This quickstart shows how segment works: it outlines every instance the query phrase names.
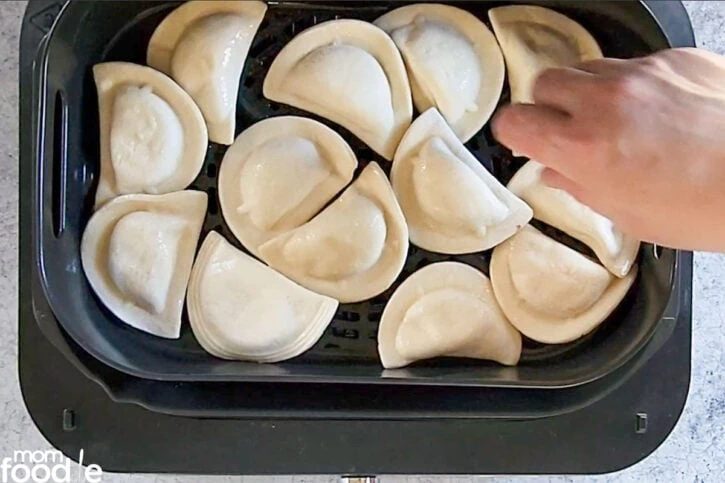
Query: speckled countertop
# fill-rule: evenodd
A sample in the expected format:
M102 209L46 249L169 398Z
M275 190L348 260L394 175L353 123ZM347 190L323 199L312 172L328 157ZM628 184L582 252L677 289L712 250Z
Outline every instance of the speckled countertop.
M660 448L642 462L619 473L595 477L542 477L536 481L607 481L718 482L725 481L725 347L725 256L709 254L695 254L693 359L691 388L683 415L673 432ZM1 1L0 6L0 323L3 327L0 348L0 458L18 449L44 450L49 446L34 426L24 408L18 387L16 359L17 332L18 130L18 37L25 2ZM725 54L725 2L707 1L685 2L694 24L699 46ZM110 474L103 477L103 482L226 482L236 481L297 482L302 481L319 483L336 481L336 477L196 477ZM382 477L386 483L413 481L469 481L473 478L444 478ZM497 478L493 481L530 481L531 478Z

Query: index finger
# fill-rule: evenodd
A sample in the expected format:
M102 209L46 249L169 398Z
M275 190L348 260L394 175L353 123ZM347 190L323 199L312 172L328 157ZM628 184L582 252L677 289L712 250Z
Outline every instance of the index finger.
M536 105L544 104L571 114L579 111L587 105L591 92L596 85L596 77L591 73L573 68L563 67L559 68L549 68L540 73L535 81L533 89L533 97Z
M496 115L492 123L493 134L500 142L519 155L533 159L567 176L572 174L571 163L566 161L572 158L571 151L573 146L570 140L569 134L572 130L571 117L567 114L549 107L527 104L518 104L502 108Z
M576 65L576 69L596 75L604 76L616 74L627 69L630 61L629 59L605 58L601 58L597 59L594 59L582 62Z

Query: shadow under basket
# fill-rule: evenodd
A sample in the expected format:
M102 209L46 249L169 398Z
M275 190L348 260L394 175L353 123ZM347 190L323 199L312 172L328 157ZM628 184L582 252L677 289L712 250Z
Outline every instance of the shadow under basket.
M342 305L322 338L311 350L292 360L272 365L226 361L212 357L198 346L185 316L180 340L159 339L129 327L113 316L94 295L82 270L79 246L84 227L90 217L98 172L98 107L91 69L94 64L109 61L126 61L144 64L147 43L156 26L178 3L104 1L66 3L35 61L42 69L37 93L40 107L35 162L33 249L39 267L42 288L51 308L66 333L90 355L114 369L140 378L165 381L248 381L265 382L397 384L539 388L569 387L598 380L626 363L647 345L665 318L674 318L679 308L681 294L676 283L679 252L643 244L639 260L640 275L622 304L595 332L566 345L542 345L526 340L521 362L517 367L503 367L490 362L453 359L426 361L408 368L383 371L377 353L377 329L382 310L395 288L415 270L430 263L446 260L463 261L488 273L490 252L460 256L436 255L411 246L405 269L393 287L370 301ZM374 160L386 169L390 166L343 128L293 108L267 101L262 94L262 83L269 65L281 48L297 33L314 24L334 18L357 18L369 21L407 2L272 2L250 50L241 81L237 109L237 133L259 120L276 115L296 114L318 119L342 134L358 155L361 167ZM578 21L596 37L606 56L635 57L670 46L668 39L646 6L638 2L530 2L552 7ZM203 169L191 188L208 192L209 206L202 236L214 228L239 247L221 216L217 200L216 179L226 146L210 144ZM504 184L524 162L496 144L487 126L466 145ZM487 10L500 2L451 2L487 22ZM584 248L550 228L547 232L580 251ZM508 103L507 86L500 103Z

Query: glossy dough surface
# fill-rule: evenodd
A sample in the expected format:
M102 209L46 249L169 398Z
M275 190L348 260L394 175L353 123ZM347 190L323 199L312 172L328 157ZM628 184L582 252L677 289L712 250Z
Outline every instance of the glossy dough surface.
M481 129L491 116L500 98L505 76L504 59L495 37L484 23L467 11L451 6L439 4L413 4L396 9L375 20L375 25L388 32L401 52L406 65L414 102L418 112L424 112L431 107L436 107L462 141L466 142Z
M206 128L202 115L193 100L170 78L154 69L126 62L111 62L94 65L93 72L98 94L99 112L101 172L95 199L96 208L118 195L136 193L161 194L182 190L194 180L202 166L208 141Z
M355 154L343 138L326 126L314 120L291 116L284 116L265 119L253 125L241 133L225 154L219 173L219 199L224 218L233 233L250 252L259 256L259 246L273 237L302 225L316 214L340 191L351 181L357 165Z
M150 66L169 75L187 91L198 105L206 121L211 141L223 144L231 144L234 139L237 98L241 74L253 39L264 17L267 7L263 1L196 1L187 2L170 13L158 26L149 42L147 53L147 61Z
M335 201L304 225L270 240L259 248L262 259L274 268L307 288L334 298L342 302L356 302L374 297L389 287L402 270L408 251L408 231L404 218L385 174L374 161L364 169L358 178Z
M274 60L265 79L263 89L266 98L283 103L317 114L343 126L386 159L390 160L403 134L410 124L412 116L412 100L405 67L399 52L388 35L370 23L357 20L341 19L321 23L302 32L286 45Z
M444 356L477 358L493 360L506 365L515 365L520 357L522 344L521 335L507 320L498 305L488 278L476 269L458 262L441 262L426 266L411 275L398 287L388 302L383 313L378 333L378 348L383 366L388 369L402 367L422 359Z
M489 10L489 17L504 56L506 63L512 103L533 103L533 84L538 74L547 68L569 66L585 61L601 58L602 54L600 47L590 33L575 21L553 10L538 6L514 5L493 8Z
M505 315L521 333L538 342L554 344L569 342L589 333L608 317L620 303L633 283L637 273L636 265L623 279L615 277L603 267L585 256L546 236L531 226L527 226L517 234L496 248L493 253L490 266L491 279L496 297Z
M396 153L391 173L392 185L408 223L411 243L434 252L454 254L471 253L489 249L511 236L531 219L532 213L531 209L496 180L463 145L435 108L431 108L416 119L404 137Z
M106 204L94 214L86 226L81 243L81 256L84 270L91 286L104 305L124 322L140 330L165 338L179 338L184 297L198 239L206 212L207 194L195 191L183 191L162 195L127 195L118 197Z
M534 217L558 229L588 245L595 253L604 266L619 278L627 274L636 261L640 245L639 241L625 235L615 227L611 221L578 201L566 191L549 187L540 181L543 165L534 161L529 161L517 172L508 184L508 188L531 206L534 211Z
M331 321L339 304L336 300L312 292L294 283L272 269L232 246L220 235L212 230L205 240L201 248L190 279L187 303L190 322L196 338L205 350L219 358L266 362L277 362L297 356L315 344Z

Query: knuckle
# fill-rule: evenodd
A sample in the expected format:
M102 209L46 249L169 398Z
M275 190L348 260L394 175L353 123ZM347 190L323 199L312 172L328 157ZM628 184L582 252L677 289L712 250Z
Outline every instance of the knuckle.
M643 81L637 72L628 72L609 79L606 83L606 88L608 92L615 101L628 101L639 97L643 91Z
M668 62L663 55L654 54L642 58L638 60L638 64L640 72L646 74L654 74L662 72L668 70Z

